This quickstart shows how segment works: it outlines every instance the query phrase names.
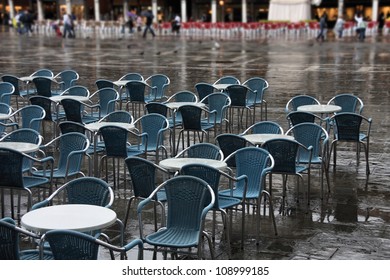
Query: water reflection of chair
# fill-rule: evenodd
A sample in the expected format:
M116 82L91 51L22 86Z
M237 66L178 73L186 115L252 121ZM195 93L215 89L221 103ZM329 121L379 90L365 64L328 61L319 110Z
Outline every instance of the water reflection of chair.
M235 174L235 178L241 178L244 174L247 178L246 185L244 181L240 181L235 184L233 190L228 189L219 191L219 194L224 196L237 198L243 200L249 212L249 205L254 205L258 215L257 222L257 245L259 241L260 227L260 207L262 198L264 198L264 207L267 200L269 204L269 215L272 219L274 228L275 236L277 233L276 224L273 209L273 203L271 194L265 190L265 177L272 169L274 164L273 157L264 149L256 147L246 147L238 150L229 155L225 160L227 163L231 158L235 158L235 163L236 167ZM243 231L245 231L244 227L245 223L243 220ZM242 210L245 213L245 206ZM243 213L243 219L246 217Z
M263 120L263 104L264 106L265 120L267 120L267 103L264 99L264 95L269 86L268 82L264 79L259 77L253 77L243 82L243 86L244 85L248 87L253 91L256 93L256 100L253 102L257 105L255 106L260 105L260 119Z
M191 176L182 175L167 180L156 188L149 197L138 204L137 211L139 221L140 235L141 239L146 243L153 246L153 248L144 248L154 250L153 258L155 259L158 251L162 251L165 259L167 256L167 252L172 252L172 258L178 258L180 254L191 255L196 254L191 250L181 250L185 248L197 248L197 256L200 260L203 256L203 237L207 238L210 249L212 260L214 257L214 253L209 235L204 230L204 223L206 215L212 207L215 201L215 196L213 191L209 185L204 181L198 178ZM155 199L155 194L165 188L167 199L167 211L166 226L155 232L148 235L144 236L144 222L142 218L143 208L149 203Z
M371 118L367 118L359 114L351 113L338 113L329 119L330 122L334 123L334 139L331 144L330 155L331 155L333 151L333 168L335 172L336 166L336 162L337 146L338 142L351 142L357 144L357 162L359 162L360 152L360 145L363 145L366 162L366 175L368 179L370 173L369 164L369 142L372 119ZM329 159L328 165L330 161Z
M125 163L129 172L133 189L133 194L128 201L126 213L124 220L124 226L126 227L129 217L131 206L133 200L142 200L147 198L154 191L157 186L157 175L169 176L170 174L167 170L146 159L138 157L132 156L125 159ZM157 231L157 225L156 206L160 205L163 212L165 211L163 204L166 200L166 195L163 190L156 193L156 197L154 199L154 213L155 231Z
M297 196L296 198L298 204L299 200L299 179L301 179L302 185L304 181L302 174L307 172L308 176L308 181L307 185L308 197L310 196L310 171L311 155L312 147L308 148L302 144L294 140L286 139L280 139L276 138L276 139L269 140L263 143L262 147L268 151L272 156L274 160L274 166L270 174L269 185L270 183L270 192L272 196L272 174L281 174L283 179L283 183L282 188L283 192L282 197L282 202L280 210L280 213L285 213L285 207L287 187L287 175L293 175L297 177ZM308 154L308 163L303 164L299 162L300 154L303 152Z
M40 252L44 248L43 244L47 241L50 246L53 256L55 260L97 260L99 248L101 246L111 251L120 252L121 259L125 259L125 254L130 250L138 246L138 260L143 260L143 242L139 239L135 239L123 247L114 246L88 234L70 230L51 230L44 234L41 239ZM112 254L111 258L114 259Z
M226 178L229 182L229 186L232 187L234 182L236 183L247 180L247 176L243 175L239 178L235 178L215 168L206 165L200 164L189 164L182 167L180 171L180 175L188 175L197 177L203 180L208 183L213 190L216 199L213 206L211 210L215 211L219 211L221 213L224 230L225 231L229 257L231 256L230 247L230 235L232 223L232 216L230 212L236 207L240 205L244 210L244 199L241 199L230 196L223 196L219 195L220 181L221 177ZM244 239L244 233L243 229L245 225L244 223L245 219L244 217L245 211L242 211L242 222L241 229L242 235L241 237L243 245ZM215 215L213 223L212 238L215 242ZM246 190L246 182L244 187Z
M0 148L0 183L1 195L2 215L4 218L5 212L5 206L4 191L6 190L15 191L23 191L27 192L27 211L30 210L32 203L32 193L33 189L38 189L49 190L49 195L51 192L51 186L53 171L53 165L54 159L51 157L46 157L41 159L37 159L25 154L12 149ZM24 175L23 171L25 159L32 161L37 168L37 164L41 165L45 172L46 178L33 175ZM18 197L17 213L20 218L21 212L21 206L20 193ZM14 206L13 195L11 195L11 201L10 205L11 209L11 216L14 217Z
M40 257L39 250L35 249L37 244L30 245L34 248L20 250L20 235L30 238L36 241L40 239L40 236L17 226L15 222L12 218L7 217L0 220L0 260L38 260ZM50 252L45 251L42 255L44 259L48 260L53 258Z

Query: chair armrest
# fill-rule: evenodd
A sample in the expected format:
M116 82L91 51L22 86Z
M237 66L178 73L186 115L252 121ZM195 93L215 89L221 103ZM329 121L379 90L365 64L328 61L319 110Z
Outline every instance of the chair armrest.
M48 206L50 202L48 201L50 200L46 199L42 201L35 204L31 207L31 210L34 210Z

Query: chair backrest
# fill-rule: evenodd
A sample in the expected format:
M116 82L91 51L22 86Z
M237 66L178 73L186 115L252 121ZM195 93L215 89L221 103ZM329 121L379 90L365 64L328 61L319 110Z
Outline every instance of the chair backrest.
M63 199L62 204L84 204L100 206L105 207L111 207L114 197L113 191L112 190L108 183L99 178L91 177L81 177L72 180L68 182L55 191L51 197L51 199L55 196L59 199Z
M74 85L64 90L67 90L63 92L64 95L79 96L86 96L86 97L90 95L90 91L84 86L78 85Z
M300 151L299 156L301 161L303 160L307 161L311 153L312 158L321 156L325 156L323 151L322 146L326 145L328 138L328 134L324 128L317 124L311 123L301 123L294 126L287 131L286 134L293 135L295 140L307 147L313 146L311 152L303 149Z
M2 114L11 115L12 111L11 105L10 107L9 105L4 103L0 103L0 113ZM6 127L7 126L0 125L0 135L5 131ZM2 120L0 120L0 123L4 123L4 121Z
M165 116L163 117L167 117L168 112L168 108L165 104L158 102L150 102L145 105L145 106L148 113L155 113Z
M148 86L145 82L141 81L131 81L127 83L126 84L126 89L129 95L129 98L130 102L135 102L146 103L146 100L145 95L147 94L146 89Z
M76 71L72 70L64 70L57 74L56 77L59 77L60 79L61 90L63 91L75 85L77 80L79 79L79 75Z
M196 177L184 175L180 175L166 181L155 190L156 191L163 187L165 190L167 198L167 206L168 210L167 215L167 228L175 228L186 229L197 232L202 228L202 219L214 203L215 197L211 187L204 181ZM208 193L211 197L210 203L206 206L205 206L208 199Z
M213 209L219 209L219 202L218 195L219 185L221 174L219 170L210 166L201 164L187 164L182 167L180 171L181 176L182 175L187 175L196 177L201 179L205 181L212 189L214 193L215 197L215 201L213 207ZM208 204L211 198L209 197L206 201Z
M247 186L247 197L258 197L261 193L264 188L266 174L272 170L274 164L273 159L269 152L264 149L256 147L244 147L234 152L229 156L225 160L226 163L230 158L234 157L236 162L236 173L235 177L240 177L241 175L245 175L248 177ZM244 182L236 183L236 189L243 191L244 186Z
M101 127L99 131L103 138L105 146L106 155L109 157L114 157L127 158L127 144L129 131L125 129L117 126L107 125L108 126Z
M252 125L242 133L245 134L250 133L255 134L283 134L283 129L278 123L271 121L261 121Z
M133 116L128 112L123 110L119 110L110 113L104 117L104 120L108 122L116 122L127 123L131 123L134 121Z
M99 103L100 107L101 117L103 117L112 112L115 111L116 102L119 98L119 94L118 93L115 89L111 88L104 88L98 90L97 93L99 97Z
M224 76L218 79L218 80L213 83L215 84L240 84L240 83L239 79L233 76Z
M69 121L63 121L58 124L62 135L63 134L64 134L72 132L77 132L83 134L85 134L86 130L85 126L82 124L77 122Z
M181 114L182 118L182 123L183 129L188 130L202 131L201 121L202 115L202 110L200 107L193 105L183 105L178 108L178 112Z
M14 86L14 90L13 94L16 95L20 95L19 84L19 78L13 75L6 74L8 75L4 75L1 77L3 82L7 82L12 84Z
M252 146L250 142L249 142L243 137L235 134L225 133L226 134L221 134L216 137L216 142L222 151L225 159L231 154L240 149L248 146ZM235 157L231 157L229 160L225 160L228 166L231 167L236 167Z
M66 98L61 100L61 104L64 110L67 122L68 121L76 122L80 123L83 123L82 116L83 104L79 101L74 99L68 98Z
M343 94L339 94L335 96L328 101L328 104L332 104L340 106L342 109L339 113L357 113L361 114L363 111L363 107L364 107L363 103L361 99L355 95L349 93L345 93Z
M21 118L21 128L30 128L35 130L40 133L42 120L44 119L46 114L44 109L40 106L36 105L28 105L24 107L15 112L16 113L17 112Z
M23 160L24 158L23 154L15 150L3 148L0 148L0 188L5 187L19 188L23 188L24 186L22 171L23 165Z
M144 198L149 197L156 187L156 172L157 168L155 164L149 160L133 156L135 157L129 157L125 159L125 163L129 172L132 184L135 197Z
M360 114L350 113L339 113L331 117L330 121L334 120L335 124L334 132L336 140L343 141L347 141L358 142L360 138L360 130L363 118Z
M67 230L53 230L46 232L42 238L49 243L53 256L55 260L97 260L98 254L99 244L95 241L96 238L91 235L79 232Z
M19 249L19 233L15 230L16 226L14 220L8 217L0 219L0 260L20 260Z
M95 81L96 87L97 85L98 91L99 89L108 88L114 88L114 86L115 86L113 82L105 79L99 79Z
M279 173L291 174L295 174L297 165L300 147L303 145L294 140L284 139L273 139L267 141L263 143L262 147L268 151L273 157L275 162L272 172Z
M256 103L261 103L263 100L265 91L269 88L269 84L265 79L258 77L254 77L245 81L243 84L244 85L251 89L252 91L256 92Z
M128 73L126 74L119 79L120 80L137 81L144 81L144 77L139 73Z
M2 141L23 142L37 144L39 145L42 141L42 136L35 130L28 128L22 128L15 130L6 135L2 140Z
M289 123L289 126L292 127L298 124L303 123L315 123L316 119L320 119L320 117L315 115L315 114L307 112L295 111L293 111L289 113L288 114L286 117Z
M141 133L147 133L147 142L148 150L153 150L157 148L161 145L163 145L164 137L164 133L169 127L169 123L166 117L165 117L160 114L152 113L144 115L135 121L135 126L139 126Z
M82 163L83 156L89 145L89 141L85 135L80 133L74 132L63 134L56 138L59 140L59 157L57 167L60 170L66 170L68 167L68 174L76 173L80 172Z
M0 82L0 102L3 103L10 105L11 99L11 95L14 94L15 90L15 89L14 85L8 82Z
M48 97L51 97L52 95L52 89L51 91L52 83L52 79L48 77L43 77L39 76L32 79L36 89L37 95Z
M190 91L185 90L174 93L171 97L168 98L167 102L197 102L198 100L198 98L195 93L194 93Z
M45 77L52 78L54 77L54 73L51 70L47 69L40 69L36 71L29 76L38 77Z
M41 96L32 96L29 98L29 102L33 105L39 106L43 108L45 112L45 115L44 120L54 121L53 120L53 116L52 109L54 109L53 107L53 103L51 99L47 97Z
M218 123L222 123L223 118L226 118L227 110L231 104L231 100L229 96L224 93L212 93L203 98L200 102L207 104L208 104L208 110L211 112L215 110L216 114L211 116L215 116L215 122Z
M213 144L209 143L197 143L188 147L175 156L178 157L199 158L222 160L224 159L224 155L221 149L217 146Z
M230 98L231 100L231 106L236 107L245 107L247 104L247 97L248 89L246 86L238 84L234 84L236 85L231 85L226 88L225 90Z
M196 93L198 94L199 100L202 100L208 95L215 92L220 92L219 90L215 88L212 84L201 82L199 84L198 82L195 86Z
M151 96L153 100L159 100L165 97L165 92L166 88L170 85L170 81L169 77L163 74L154 74L147 78L145 81L147 83L152 87L156 87L156 89L154 93L150 92L150 96Z
M311 96L307 95L299 95L295 96L288 101L285 108L285 112L287 113L293 111L297 111L297 109L299 106L308 105L313 105L318 104L319 106L320 102L317 99Z

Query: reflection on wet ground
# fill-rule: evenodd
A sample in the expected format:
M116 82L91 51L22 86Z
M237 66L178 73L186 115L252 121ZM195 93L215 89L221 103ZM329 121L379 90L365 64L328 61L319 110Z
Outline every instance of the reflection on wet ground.
M292 177L288 182L287 209L284 216L279 213L282 180L275 175L273 181L273 192L278 235L274 236L271 219L262 215L260 243L256 246L256 222L251 210L248 215L244 250L240 250L240 212L233 213L232 259L390 259L389 223L390 219L389 180L389 108L390 54L388 50L389 37L368 37L364 44L352 38L336 41L331 38L322 45L308 39L284 37L247 41L243 40L219 41L217 49L214 41L209 39L174 38L169 36L145 40L139 37L123 38L92 38L68 40L54 37L22 37L6 32L0 33L2 47L0 51L0 74L28 75L39 68L48 68L57 73L65 69L74 69L81 75L78 84L88 87L92 93L96 90L95 81L99 78L114 80L129 72L138 72L146 77L155 73L164 73L172 79L168 91L169 95L180 90L193 90L197 82L212 82L224 75L233 75L244 81L251 77L258 76L267 79L270 85L265 97L268 104L268 119L279 123L287 130L287 123L284 107L289 99L298 94L312 95L324 103L337 93L354 93L364 101L364 115L373 119L370 142L370 163L371 173L366 184L364 157L362 153L360 165L356 161L355 146L342 144L339 148L336 171L330 168L330 194L320 199L319 175L317 170L312 172L311 202L309 210L301 198L301 204L296 204L295 181ZM131 220L126 229L126 241L139 236L134 208L131 213ZM218 234L215 247L218 259L227 259L226 247ZM122 220L127 199L117 198L113 206ZM117 234L117 228L107 230L114 238ZM207 220L206 229L211 230L211 221ZM150 231L153 225L146 225Z

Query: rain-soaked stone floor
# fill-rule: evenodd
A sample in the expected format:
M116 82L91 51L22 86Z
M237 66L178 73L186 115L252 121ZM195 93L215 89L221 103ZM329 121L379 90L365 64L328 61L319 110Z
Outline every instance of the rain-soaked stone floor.
M281 178L275 175L273 181L273 196L278 234L275 236L269 214L261 216L260 244L256 245L256 220L251 209L246 218L244 251L240 249L240 212L233 212L232 245L232 259L265 259L269 260L302 259L332 259L341 260L374 259L390 259L390 199L389 185L390 165L388 144L390 119L390 67L389 36L368 37L364 43L351 37L339 40L330 37L328 41L318 45L312 38L283 36L253 40L240 39L215 41L209 38L181 38L168 36L144 39L136 36L122 38L112 37L92 37L71 39L43 36L21 37L4 29L0 33L0 74L28 75L40 68L48 68L57 73L65 69L74 69L81 75L78 84L86 86L92 94L97 89L94 83L99 77L115 81L127 72L139 72L145 77L155 73L163 73L171 78L168 95L181 90L193 90L197 82L212 82L223 75L234 75L242 81L255 76L266 78L270 86L265 95L268 106L268 119L280 123L286 131L287 123L284 108L290 98L299 94L312 95L324 103L338 93L354 93L364 101L363 115L372 118L369 159L371 174L366 182L364 156L362 152L359 165L356 161L355 146L342 144L339 148L336 171L330 165L330 192L321 200L318 170L312 172L310 206L306 206L303 193L299 194L300 204L296 203L295 179L288 179L287 211L279 213L281 201ZM217 214L218 228L215 247L217 259L228 259L225 243L221 239L221 221ZM127 241L139 236L134 206L124 235ZM115 200L113 207L121 220L123 217L129 195L122 192ZM118 242L118 230L114 227L107 230L114 243ZM145 225L147 231L152 229L152 211L145 216L150 222ZM206 222L206 230L211 231L211 215ZM151 258L151 254L146 254L145 258ZM130 258L135 257L135 253L131 253Z

